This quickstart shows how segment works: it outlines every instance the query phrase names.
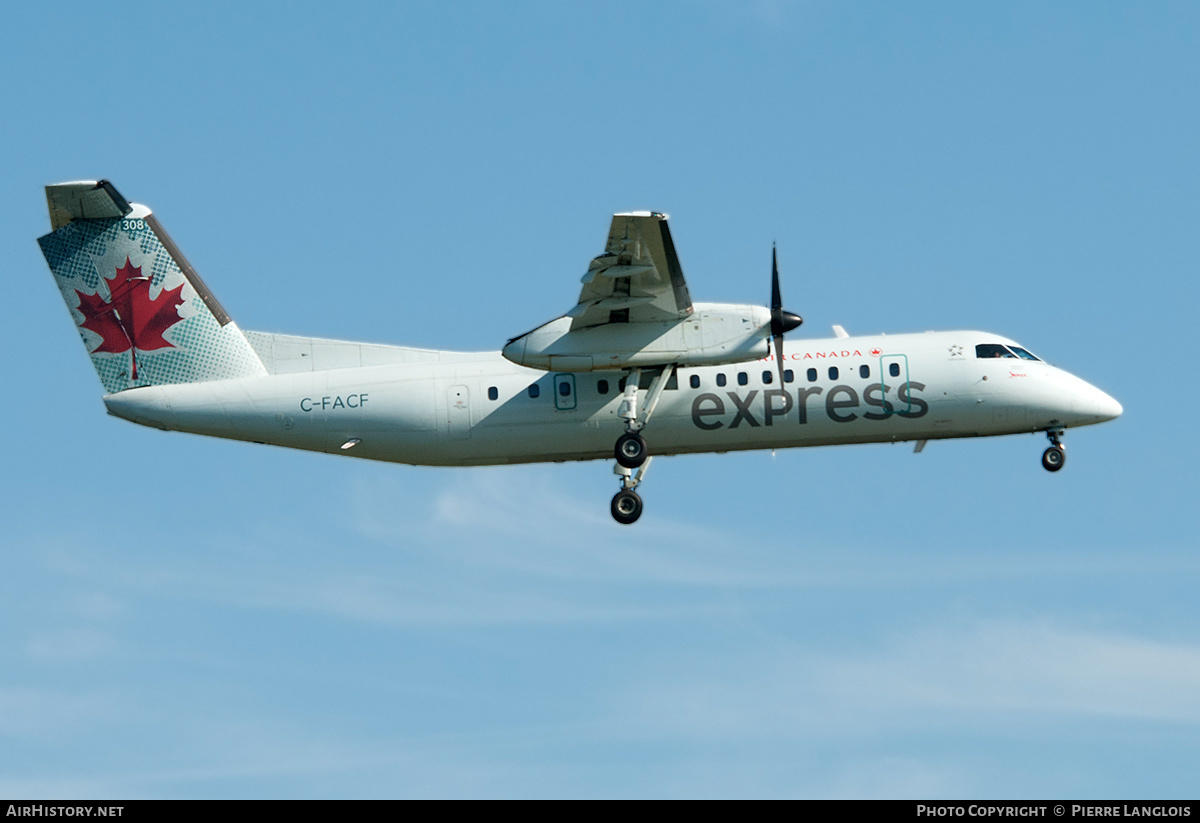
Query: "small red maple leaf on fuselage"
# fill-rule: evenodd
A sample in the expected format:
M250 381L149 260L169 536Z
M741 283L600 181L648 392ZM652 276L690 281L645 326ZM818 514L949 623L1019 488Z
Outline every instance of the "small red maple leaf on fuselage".
M141 267L134 267L128 255L126 264L117 270L113 279L107 281L110 299L106 301L98 294L86 294L76 290L79 300L79 310L85 318L80 326L97 334L103 339L93 352L131 352L133 380L137 378L136 348L145 351L174 347L162 334L181 320L177 310L184 302L181 296L183 285L171 290L162 289L157 298L151 299L149 295L151 277L141 276Z

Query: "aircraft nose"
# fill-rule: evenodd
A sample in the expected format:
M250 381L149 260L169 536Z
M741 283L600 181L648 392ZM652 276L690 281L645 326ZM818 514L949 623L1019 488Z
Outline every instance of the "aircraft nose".
M1123 413L1123 407L1117 400L1101 390L1088 384L1075 393L1073 400L1073 411L1077 414L1099 422L1115 419Z

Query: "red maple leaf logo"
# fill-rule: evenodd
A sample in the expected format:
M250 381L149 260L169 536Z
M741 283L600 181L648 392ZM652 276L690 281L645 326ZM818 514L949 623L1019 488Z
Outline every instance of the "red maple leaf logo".
M870 355L873 356L878 356L881 354L881 350L878 348L874 348L870 350Z
M117 270L113 279L106 280L110 297L106 302L99 294L87 294L76 290L79 300L79 310L85 318L81 326L101 336L102 342L92 352L131 352L133 380L137 379L136 349L147 351L175 347L163 337L164 332L181 320L177 310L184 302L181 296L183 285L171 290L163 289L155 300L149 297L151 277L141 275L141 267L133 267L128 256L126 264Z

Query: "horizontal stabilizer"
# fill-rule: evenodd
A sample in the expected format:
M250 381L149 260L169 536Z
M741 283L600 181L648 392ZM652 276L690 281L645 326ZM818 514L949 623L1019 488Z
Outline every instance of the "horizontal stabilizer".
M132 207L107 180L100 181L82 181L53 185L45 187L52 229L56 230L76 219L120 218L130 213Z

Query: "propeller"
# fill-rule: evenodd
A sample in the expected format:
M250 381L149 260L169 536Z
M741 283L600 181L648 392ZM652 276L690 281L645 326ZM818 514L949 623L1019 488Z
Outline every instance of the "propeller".
M779 372L779 384L782 389L784 382L783 337L785 333L793 330L801 325L803 320L800 316L783 310L781 297L776 249L773 244L772 255L772 292L770 308L771 314L771 333L774 346L774 350Z

